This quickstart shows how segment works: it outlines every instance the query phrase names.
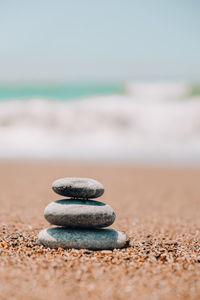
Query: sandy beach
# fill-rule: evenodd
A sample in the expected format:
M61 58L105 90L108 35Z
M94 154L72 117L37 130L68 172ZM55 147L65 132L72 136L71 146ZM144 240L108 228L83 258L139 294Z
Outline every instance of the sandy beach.
M200 299L200 220L199 216L200 206L200 169L146 168L107 166L97 166L80 164L29 162L0 162L0 170L1 193L0 200L1 207L0 214L0 295L1 300L14 299L138 299ZM62 198L51 190L51 184L56 178L67 177L87 177L99 180L105 187L105 193L100 199L111 205L117 214L116 222L111 227L126 232L129 239L129 245L125 249L110 251L66 250L51 250L40 245L37 240L37 235L40 230L50 226L43 216L44 207L50 202Z

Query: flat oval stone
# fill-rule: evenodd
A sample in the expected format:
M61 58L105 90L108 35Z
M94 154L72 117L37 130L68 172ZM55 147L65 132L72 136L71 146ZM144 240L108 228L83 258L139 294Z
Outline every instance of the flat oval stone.
M54 225L69 227L89 228L93 228L106 227L111 225L114 221L116 217L112 207L102 202L91 200L67 199L58 200L47 205L44 211L44 215L48 222Z
M95 180L87 178L62 178L53 182L52 187L53 191L60 195L65 196L79 198L95 198L99 197L104 193L104 189L103 185L99 182Z
M126 244L126 235L122 232L111 229L82 230L80 229L68 229L61 227L56 227L54 228L44 229L39 233L38 238L39 240L44 246L52 248L60 248L69 249L73 248L80 249L103 250L111 250L117 248L123 248Z

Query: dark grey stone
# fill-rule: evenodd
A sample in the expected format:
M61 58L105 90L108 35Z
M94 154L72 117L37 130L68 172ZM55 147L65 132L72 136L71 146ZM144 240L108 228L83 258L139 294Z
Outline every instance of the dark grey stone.
M114 222L115 218L115 214L112 207L102 202L91 200L66 199L65 199L61 200L58 200L47 205L44 211L44 215L48 222L54 225L69 227L94 228L105 227L109 226Z
M95 180L87 178L62 178L53 182L52 187L53 190L58 194L65 196L77 198L95 198L99 197L104 193L104 189L103 185L99 182Z
M42 230L39 234L38 237L39 240L44 246L52 248L59 248L69 249L73 248L80 249L103 250L108 250L116 248L123 248L126 244L126 235L122 232L111 229L98 229L94 230L74 229L68 229L61 227L57 227L55 228L51 228Z

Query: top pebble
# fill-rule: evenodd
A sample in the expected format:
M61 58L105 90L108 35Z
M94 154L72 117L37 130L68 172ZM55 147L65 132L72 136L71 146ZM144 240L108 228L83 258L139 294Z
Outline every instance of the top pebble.
M65 196L76 198L97 198L104 194L104 189L103 185L99 182L95 180L87 178L61 178L53 182L52 187L53 191L58 194Z

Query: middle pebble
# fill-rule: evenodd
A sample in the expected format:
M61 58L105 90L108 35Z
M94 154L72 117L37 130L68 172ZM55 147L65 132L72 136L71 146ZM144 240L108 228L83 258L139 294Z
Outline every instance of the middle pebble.
M115 218L115 214L112 207L102 202L92 200L88 200L62 199L63 200L58 200L47 205L44 211L44 215L48 222L54 225L75 228L75 227L88 228L97 228L110 226L114 222Z

